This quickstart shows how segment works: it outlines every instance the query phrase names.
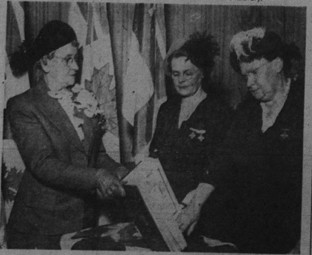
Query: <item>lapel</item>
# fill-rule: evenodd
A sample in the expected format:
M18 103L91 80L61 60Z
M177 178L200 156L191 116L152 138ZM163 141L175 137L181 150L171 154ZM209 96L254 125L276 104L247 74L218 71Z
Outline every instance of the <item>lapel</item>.
M297 82L293 82L290 86L290 88L287 99L282 109L277 117L276 122L280 124L285 127L296 126L294 125L299 124L301 127L303 123L304 105L304 89L301 84L295 83Z
M85 153L89 150L85 150L84 145L81 141L73 125L62 107L57 100L51 97L47 94L48 88L45 82L42 79L33 90L33 101L37 109L45 118L49 123L61 132L67 141L75 146L79 150ZM85 123L83 128L86 134L87 134L85 138L87 140L86 144L89 144L89 140L91 139L91 135L92 131L90 132L91 127L89 127L90 123Z

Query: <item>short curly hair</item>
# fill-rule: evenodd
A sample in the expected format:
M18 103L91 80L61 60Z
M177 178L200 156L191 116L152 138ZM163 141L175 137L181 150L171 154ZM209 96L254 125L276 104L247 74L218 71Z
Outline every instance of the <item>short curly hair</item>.
M184 57L188 59L197 67L203 71L203 76L209 76L214 66L215 62L215 57L220 54L220 50L219 46L214 37L206 32L201 33L199 32L195 32L189 36L189 37L182 46L168 54L166 58L165 65L167 75L171 75L171 63L173 58Z
M272 31L268 31L262 27L257 27L250 30L240 32L234 35L230 43L230 61L231 65L236 72L241 73L240 66L240 62L246 62L248 63L254 61L254 60L263 58L269 61L271 61L278 57L282 59L284 64L283 69L284 73L286 77L291 77L293 73L292 69L294 61L299 61L302 57L299 49L294 43L288 44L284 43L279 35Z

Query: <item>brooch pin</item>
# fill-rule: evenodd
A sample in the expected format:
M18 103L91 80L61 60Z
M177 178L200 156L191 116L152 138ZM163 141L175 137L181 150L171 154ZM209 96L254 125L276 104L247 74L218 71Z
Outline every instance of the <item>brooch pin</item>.
M282 128L282 133L280 135L281 139L284 140L288 139L289 137L289 133L290 129L288 128Z
M204 135L206 132L206 130L201 130L193 128L190 128L191 132L192 131L190 135L188 136L192 139L194 139L197 135L197 139L201 142L205 139Z

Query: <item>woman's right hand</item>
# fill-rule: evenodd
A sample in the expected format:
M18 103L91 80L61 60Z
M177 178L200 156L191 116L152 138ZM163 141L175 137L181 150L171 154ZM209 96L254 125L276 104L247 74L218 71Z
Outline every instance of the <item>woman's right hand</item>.
M107 170L103 169L99 169L96 175L96 188L97 194L100 199L107 199L120 196L123 197L125 196L125 191L121 183L118 179L117 177L112 174Z

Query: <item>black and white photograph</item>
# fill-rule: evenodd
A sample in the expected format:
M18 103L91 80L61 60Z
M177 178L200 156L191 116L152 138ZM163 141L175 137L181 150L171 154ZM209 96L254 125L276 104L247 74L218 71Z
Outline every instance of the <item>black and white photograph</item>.
M0 103L1 202L0 211L0 254L148 254L156 252L202 254L311 254L312 84L312 2L303 0L282 1L278 0L215 0L101 1L31 1L12 0L0 2Z

